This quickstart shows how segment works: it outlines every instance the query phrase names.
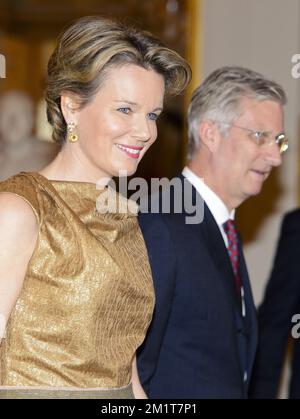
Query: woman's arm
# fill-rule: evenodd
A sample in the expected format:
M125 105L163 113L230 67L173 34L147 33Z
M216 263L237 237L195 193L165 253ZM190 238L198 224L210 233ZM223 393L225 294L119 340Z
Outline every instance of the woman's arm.
M132 368L132 382L133 392L136 399L147 399L147 396L142 387L140 382L137 369L136 356L135 356L133 361Z
M8 193L1 193L0 196L0 344L5 335L5 328L11 312L15 304L20 292L26 272L28 264L34 250L38 234L38 223L35 215L29 204L19 196Z

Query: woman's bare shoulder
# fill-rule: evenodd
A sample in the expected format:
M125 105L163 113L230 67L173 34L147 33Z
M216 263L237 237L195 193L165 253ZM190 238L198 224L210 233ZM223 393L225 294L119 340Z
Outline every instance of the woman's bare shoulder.
M30 230L37 231L38 222L37 217L34 210L28 201L22 197L13 193L7 192L0 192L0 233L5 231L13 233L14 231L18 231L29 232Z

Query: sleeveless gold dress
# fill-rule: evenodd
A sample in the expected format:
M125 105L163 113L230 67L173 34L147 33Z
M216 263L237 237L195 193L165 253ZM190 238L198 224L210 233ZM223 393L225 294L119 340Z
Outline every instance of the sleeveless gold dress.
M52 397L51 389L56 388L62 391L76 390L76 397L80 397L77 390L92 390L92 394L85 393L88 397L105 398L100 390L109 389L108 398L132 397L130 386L132 362L136 350L144 338L152 316L154 301L154 295L151 274L146 249L139 227L136 214L128 209L103 214L96 201L102 198L107 189L99 191L93 183L50 181L37 173L22 173L0 183L0 192L8 192L18 195L27 201L36 215L39 225L39 237L28 267L22 290L7 325L6 336L0 347L0 393L9 395L18 388L36 396L39 389L45 390L44 397ZM130 202L123 198L119 198L122 205ZM66 397L72 397L67 392Z

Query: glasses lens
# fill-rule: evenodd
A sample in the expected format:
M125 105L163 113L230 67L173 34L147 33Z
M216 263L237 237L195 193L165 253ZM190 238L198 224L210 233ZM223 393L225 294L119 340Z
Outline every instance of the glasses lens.
M282 134L277 137L276 141L279 147L280 153L281 153L285 152L288 148L288 141L287 137L283 134Z
M287 151L288 147L288 140L286 139L284 139L280 146L280 153L282 153L286 151Z

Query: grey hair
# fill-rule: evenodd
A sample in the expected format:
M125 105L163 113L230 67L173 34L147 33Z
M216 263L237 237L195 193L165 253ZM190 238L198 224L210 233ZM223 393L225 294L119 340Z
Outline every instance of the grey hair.
M209 75L193 93L191 101L188 110L188 137L189 141L188 148L188 158L192 158L194 152L200 144L201 140L198 132L199 124L204 120L211 120L216 122L221 121L232 123L239 117L239 106L242 99L247 98L254 99L258 101L269 100L275 101L283 106L286 102L286 95L282 87L274 81L267 79L262 75L256 72L246 68L235 66L227 66L216 70ZM224 137L227 134L228 126L220 123L219 128Z

